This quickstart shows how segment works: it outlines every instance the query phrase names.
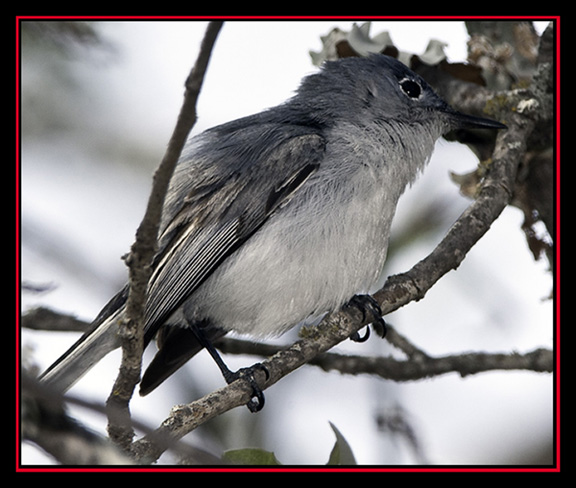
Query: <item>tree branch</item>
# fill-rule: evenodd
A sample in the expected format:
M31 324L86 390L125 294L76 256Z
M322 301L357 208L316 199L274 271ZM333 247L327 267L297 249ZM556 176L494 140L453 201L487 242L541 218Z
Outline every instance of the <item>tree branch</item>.
M409 271L389 278L382 289L374 295L385 314L389 313L411 301L422 299L430 288L447 272L458 267L474 244L485 234L512 198L515 179L519 162L526 149L526 141L534 126L534 121L518 114L511 113L508 122L508 130L501 133L498 137L490 170L482 185L477 197L451 228L445 237L429 256L418 263Z
M85 332L90 325L88 322L78 319L74 315L57 312L44 307L37 307L30 310L21 317L20 326L32 330L64 331L69 332Z
M120 335L122 339L122 360L119 373L107 402L109 406L109 422L108 429L110 437L121 446L129 448L134 432L130 425L129 402L140 377L143 346L143 326L148 282L151 274L151 265L157 246L157 236L165 197L171 177L187 138L197 118L196 111L196 104L215 40L222 26L222 22L209 22L197 60L185 83L184 101L165 154L154 176L152 189L144 217L136 233L136 238L129 254L125 260L129 268L129 293L127 301L125 318L120 325Z
M499 370L526 370L538 372L553 372L553 351L541 348L524 354L514 353L467 353L438 357L420 356L418 360L399 360L389 357L368 357L332 354L321 354L308 363L321 367L325 371L336 370L343 374L368 374L377 376L381 378L398 382L419 380L455 372L463 377L488 371Z
M391 357L376 356L346 355L331 352L321 353L306 364L317 366L326 371L335 371L350 375L368 374L394 381L412 381L455 372L462 376L495 370L527 370L537 372L553 372L553 351L542 348L523 354L515 353L486 353L474 352L437 357L432 357L413 345L409 340L402 336L388 324L386 340L403 351L408 359L398 359ZM265 357L274 355L284 348L267 344L253 343L236 339L226 338L218 341L218 347L222 352L230 354L248 354Z

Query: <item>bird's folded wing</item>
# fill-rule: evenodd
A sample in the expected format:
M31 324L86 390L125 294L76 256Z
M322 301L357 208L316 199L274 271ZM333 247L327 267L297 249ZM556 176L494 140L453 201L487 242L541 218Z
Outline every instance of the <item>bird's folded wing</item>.
M291 131L272 127L269 131L277 130L277 135L267 135L270 139L261 151L249 151L234 156L248 158L243 161L233 160L234 174L229 175L218 184L210 183L210 192L204 189L209 185L199 185L187 189L186 194L178 196L182 203L164 227L164 231L160 237L160 250L156 258L154 270L149 286L146 316L145 337L146 343L152 338L157 330L202 282L229 256L257 231L277 208L288 200L318 167L324 154L325 144L322 136L299 127ZM192 170L190 177L195 177Z

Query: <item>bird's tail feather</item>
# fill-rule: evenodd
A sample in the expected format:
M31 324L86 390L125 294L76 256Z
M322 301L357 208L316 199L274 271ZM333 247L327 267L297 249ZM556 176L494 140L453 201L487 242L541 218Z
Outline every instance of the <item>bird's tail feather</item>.
M63 392L71 387L106 355L120 346L120 339L118 335L118 322L123 314L123 307L101 321L95 321L90 329L40 376L40 381L51 387Z

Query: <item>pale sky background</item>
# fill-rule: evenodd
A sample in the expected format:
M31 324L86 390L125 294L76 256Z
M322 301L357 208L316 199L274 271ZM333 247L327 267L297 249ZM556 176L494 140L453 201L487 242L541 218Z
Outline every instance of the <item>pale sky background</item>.
M124 281L125 269L120 257L128 251L148 197L151 175L162 156L182 101L184 80L193 62L206 24L202 22L104 22L97 28L112 50L83 52L63 60L52 54L23 65L22 76L25 130L22 148L22 281L53 284L53 290L39 295L22 295L23 310L40 303L91 320ZM405 441L375 429L374 415L403 406L420 440L427 460L436 464L495 464L511 462L550 441L552 435L553 391L552 375L525 372L493 372L461 379L455 375L402 384L302 368L266 391L266 408L255 416L242 407L227 414L219 421L228 433L222 442L202 446L202 432L195 432L186 440L219 454L225 449L255 446L272 451L285 464L324 464L335 440L328 422L334 423L349 442L360 464L397 464L418 462ZM520 229L523 217L518 209L508 208L457 270L444 277L423 300L390 315L387 320L432 356L473 351L522 352L553 345L552 302L546 299L553 283L544 261L534 262ZM321 37L337 26L349 31L352 21L226 22L218 39L198 105L199 120L193 132L274 106L290 96L303 76L315 70L308 52L321 50ZM394 228L401 229L408 216L442 198L447 204L445 222L436 234L398 253L389 264L388 273L403 272L428 254L468 203L448 177L449 170L462 174L475 168L476 160L466 148L441 140L424 176L402 198ZM201 354L187 365L180 376L193 377L197 391L182 390L182 381L171 380L147 397L133 399L133 416L155 427L167 416L172 405L189 401L225 384L209 358ZM372 24L372 34L387 30L400 50L422 54L431 38L445 42L449 61L465 61L467 35L462 22L415 22L383 21ZM76 335L23 331L23 346L33 350L34 360L42 371L75 340ZM118 355L112 354L74 387L71 393L104 402L116 373ZM337 349L356 354L393 354L385 342L374 337L364 345L345 343ZM88 425L103 433L106 421L100 416L73 409ZM23 463L51 462L33 446L23 448ZM256 361L250 357L226 357L231 368L246 366ZM74 130L53 130L60 117L74 119ZM284 344L296 339L295 332L279 339ZM43 116L46 104L56 115Z

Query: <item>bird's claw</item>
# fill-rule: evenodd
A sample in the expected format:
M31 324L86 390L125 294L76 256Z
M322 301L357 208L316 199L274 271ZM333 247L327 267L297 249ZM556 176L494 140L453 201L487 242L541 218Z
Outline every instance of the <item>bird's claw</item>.
M367 341L370 336L370 328L367 326L365 329L365 334L361 337L359 331L354 332L350 337L350 341L351 340L358 343L362 343Z
M246 405L249 410L254 413L259 411L264 407L265 401L264 395L254 376L254 371L257 369L264 372L267 380L271 377L266 367L259 363L255 363L252 367L247 368L243 368L235 372L230 374L228 378L226 378L227 383L229 384L238 379L246 380L250 385L252 389L251 399L249 401Z
M367 312L371 314L374 320L371 324L380 337L385 337L387 329L386 328L386 324L382 316L382 312L380 307L376 300L371 295L356 295L349 301L348 306L353 306L360 310L362 314L363 320L365 320ZM366 341L370 335L370 331L367 326L365 336L360 336L359 332L356 332L349 337L352 341L361 343Z

